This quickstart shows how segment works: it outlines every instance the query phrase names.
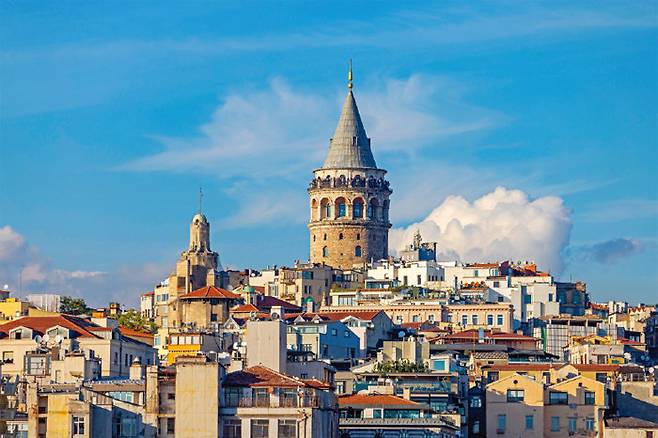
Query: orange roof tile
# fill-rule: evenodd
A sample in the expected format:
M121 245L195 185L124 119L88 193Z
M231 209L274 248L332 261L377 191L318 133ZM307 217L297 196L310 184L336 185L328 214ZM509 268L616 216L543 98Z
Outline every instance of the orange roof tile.
M240 296L224 289L218 288L214 286L207 286L202 288L195 290L187 294L180 296L179 299L209 299L213 298L218 299L234 299L236 300L241 298Z
M243 304L234 307L229 310L233 313L244 313L259 312L258 308L252 304Z
M245 369L227 374L223 385L232 386L265 387L313 387L314 384L305 382L301 380L275 371L262 365L257 365Z
M578 371L597 371L601 372L618 371L621 365L613 364L572 364Z
M564 363L515 363L513 364L497 364L487 365L483 368L488 370L495 371L548 371L552 369L558 369L564 366Z
M13 320L4 324L0 325L0 335L8 336L10 330L20 326L29 328L42 335L49 329L58 325L71 330L81 337L92 337L96 338L99 337L91 332L101 327L88 320L70 315L61 314L54 316L44 316L24 317Z
M136 337L140 337L144 338L153 339L154 335L151 333L136 330L120 326L119 329L120 333L125 336L132 337L130 336Z
M366 310L355 310L353 311L349 311L323 312L325 311L319 312L319 315L330 320L337 320L339 321L351 316L361 320L365 320L370 321L376 317L379 314L383 312L383 310L376 310L372 311Z

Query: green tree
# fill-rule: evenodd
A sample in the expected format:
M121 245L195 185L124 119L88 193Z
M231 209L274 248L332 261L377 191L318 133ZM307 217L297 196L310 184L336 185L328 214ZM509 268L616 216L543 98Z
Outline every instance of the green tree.
M63 296L60 300L60 306L59 311L66 314L75 315L85 314L89 312L90 308L86 304L85 300L81 298L76 298L68 296Z
M157 327L155 323L143 317L139 312L134 309L130 309L122 313L118 318L118 324L122 327L134 330L145 332L153 333L157 331Z

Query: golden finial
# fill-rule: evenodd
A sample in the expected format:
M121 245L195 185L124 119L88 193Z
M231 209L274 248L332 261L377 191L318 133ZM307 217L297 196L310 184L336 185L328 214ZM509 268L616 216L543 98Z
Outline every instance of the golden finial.
M353 82L352 84L353 79L352 66L352 60L350 59L349 63L348 82L348 88L351 89L353 88Z

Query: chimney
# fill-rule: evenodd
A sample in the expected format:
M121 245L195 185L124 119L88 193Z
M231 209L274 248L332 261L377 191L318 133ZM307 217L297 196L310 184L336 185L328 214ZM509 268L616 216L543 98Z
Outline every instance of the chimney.
M306 312L308 313L312 313L314 310L314 303L312 299L308 299L306 303Z
M130 380L142 380L143 378L143 369L139 357L136 357L133 361L130 367L129 372L129 376Z

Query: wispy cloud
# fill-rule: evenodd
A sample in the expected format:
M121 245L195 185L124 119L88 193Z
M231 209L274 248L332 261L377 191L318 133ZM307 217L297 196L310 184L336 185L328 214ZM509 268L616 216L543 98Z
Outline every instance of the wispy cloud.
M649 241L645 241L634 238L616 238L608 240L589 244L572 246L569 251L569 258L577 260L593 261L602 264L611 264L623 259L645 251L648 247L655 246Z
M83 297L92 305L106 305L109 299L133 306L137 304L139 294L150 289L167 274L171 266L152 263L145 263L137 265L121 265L110 272L78 270L67 270L56 267L52 261L37 248L29 244L26 238L9 225L0 227L0 287L6 285L15 293L55 293Z
M632 219L658 218L658 200L652 199L628 198L630 199L621 199L604 202L592 206L578 214L578 218L583 221L591 223L612 223Z

